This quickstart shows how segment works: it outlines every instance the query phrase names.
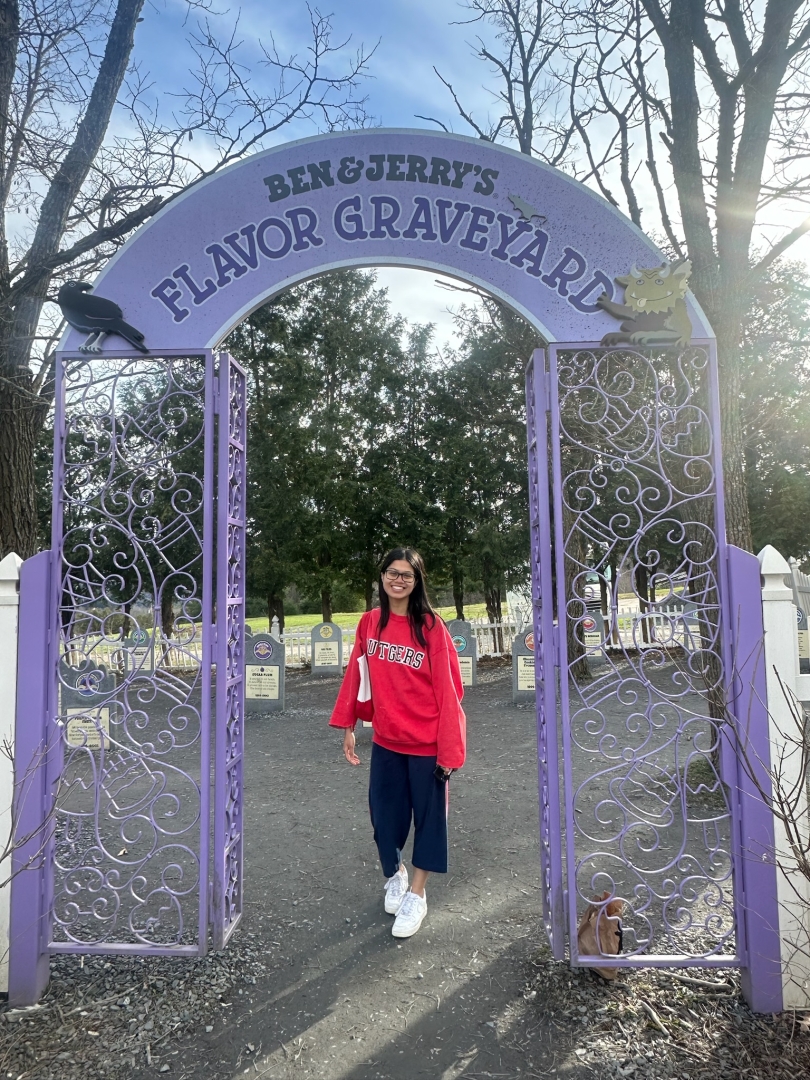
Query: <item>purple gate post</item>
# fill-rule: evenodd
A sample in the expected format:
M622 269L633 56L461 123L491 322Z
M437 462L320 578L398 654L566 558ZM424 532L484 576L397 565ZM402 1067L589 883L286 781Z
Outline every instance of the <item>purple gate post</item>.
M769 724L763 643L764 637L760 568L757 556L730 545L728 550L730 633L732 643L731 718L726 740L734 766L739 790L741 854L737 884L740 894L741 917L746 925L747 956L742 972L742 989L747 1002L754 1012L781 1012L783 1007L782 973L773 815L761 794L771 790Z
M244 369L226 353L219 356L217 586L215 800L212 928L215 949L223 948L241 918L243 898L243 808L245 572L246 482L246 374Z
M12 818L13 836L9 947L9 1003L13 1006L31 1005L38 1001L49 980L49 958L46 946L47 916L43 886L43 859L49 826L46 762L48 750L47 712L49 612L51 552L47 550L23 562L20 573L20 590L17 699L14 749L15 783Z
M539 801L540 805L540 852L544 925L554 958L560 960L565 956L564 886L562 868L562 833L560 807L556 681L556 655L553 646L553 626L550 500L547 456L549 384L544 350L535 350L526 372L527 432L533 614L535 653Z

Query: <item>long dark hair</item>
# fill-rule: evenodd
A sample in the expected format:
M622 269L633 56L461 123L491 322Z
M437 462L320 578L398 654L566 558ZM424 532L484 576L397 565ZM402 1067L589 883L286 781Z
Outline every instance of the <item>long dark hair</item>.
M412 634L421 647L426 648L424 628L427 621L428 628L432 629L438 617L429 600L426 588L426 573L423 559L417 551L410 547L397 547L388 552L380 564L379 575L379 595L381 613L378 630L381 635L390 618L390 604L388 595L385 591L383 583L383 574L393 562L403 560L409 563L415 575L414 588L408 598L408 617Z

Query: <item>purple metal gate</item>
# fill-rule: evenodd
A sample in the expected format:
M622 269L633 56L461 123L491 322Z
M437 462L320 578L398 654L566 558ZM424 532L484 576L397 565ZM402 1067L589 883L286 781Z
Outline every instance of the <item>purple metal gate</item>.
M218 509L217 555L217 679L216 692L217 734L216 741L214 843L212 923L215 949L223 948L241 917L243 900L243 821L242 816L245 691L244 680L246 475L246 372L238 363L226 354L220 356L219 383Z
M631 348L557 344L535 354L527 372L541 807L544 911L554 956L564 955L563 896L571 962L605 967L665 965L740 966L745 958L740 884L737 769L731 745L722 737L730 652L726 553L714 346L706 341L684 349L643 353ZM599 922L599 953L580 954L578 920L595 900ZM623 901L623 952L619 960L603 942L617 928L604 911L608 901ZM558 753L562 759L562 808L556 786Z
M549 486L548 441L549 386L543 352L536 352L529 363L526 376L527 434L529 486L530 538L534 623L540 827L541 886L544 924L554 959L564 959L566 946L562 860L555 654L553 640L556 629L553 620L550 526L551 507Z
M55 452L52 553L41 577L50 576L49 633L43 725L28 741L48 748L40 757L46 774L42 806L25 811L44 822L45 859L15 880L12 901L16 956L11 961L16 1000L37 994L36 987L20 989L20 969L47 952L201 954L209 948L209 927L216 947L223 946L241 913L243 683L245 476L245 374L229 356L206 353L128 357L59 355L56 374ZM35 919L20 906L32 875L44 875L41 911ZM213 855L211 849L211 724L215 726ZM36 639L20 641L21 655L44 639L39 626Z

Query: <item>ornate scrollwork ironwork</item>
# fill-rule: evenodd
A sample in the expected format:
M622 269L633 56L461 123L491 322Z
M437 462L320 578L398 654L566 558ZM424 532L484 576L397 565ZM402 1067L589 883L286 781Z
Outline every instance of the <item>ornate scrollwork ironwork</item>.
M56 719L64 758L55 804L53 943L170 946L196 943L200 882L200 775L201 701L209 683L201 665L204 468L204 360L203 356L138 359L65 359L63 372L65 420L57 469L62 516L55 523L54 547L59 558L60 680ZM107 677L81 698L74 675L91 665Z
M244 678L246 498L246 401L247 383L244 370L230 357L222 356L220 376L221 396L225 402L227 439L220 447L220 500L227 508L227 517L220 517L218 573L218 611L220 624L218 676L224 680L218 687L215 834L215 943L221 948L238 922L242 911L243 821Z
M708 407L710 355L703 347L643 354L630 348L572 350L558 353L560 522L564 554L557 564L568 648L570 706L566 738L571 760L568 820L572 891L579 909L603 894L625 900L624 954L643 963L649 954L729 958L735 950L731 808L719 767L724 675L718 576L719 545L715 527L717 488L714 455L716 433ZM588 638L598 594L612 597L604 642ZM620 592L630 612L620 634L617 622Z

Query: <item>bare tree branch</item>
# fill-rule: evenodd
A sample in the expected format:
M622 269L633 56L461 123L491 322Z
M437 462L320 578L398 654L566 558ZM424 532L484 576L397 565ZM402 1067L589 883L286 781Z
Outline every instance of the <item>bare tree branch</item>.
M770 266L794 244L803 236L810 232L810 214L801 223L775 243L767 253L753 267L748 278L752 283L761 276L764 271Z

